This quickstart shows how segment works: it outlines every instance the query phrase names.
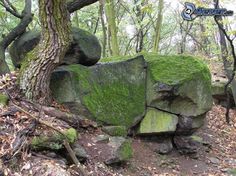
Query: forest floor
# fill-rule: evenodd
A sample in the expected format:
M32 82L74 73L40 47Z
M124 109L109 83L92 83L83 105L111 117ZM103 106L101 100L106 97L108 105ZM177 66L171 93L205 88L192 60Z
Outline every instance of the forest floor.
M214 176L231 175L236 174L236 110L231 110L231 125L228 125L225 121L225 108L215 105L209 113L208 113L205 126L195 134L202 138L205 144L201 146L198 150L197 156L192 157L188 156L181 155L175 150L167 155L161 155L152 150L152 143L143 141L139 139L134 139L133 142L134 153L134 157L123 170L122 175L139 176L161 176L168 175L189 176L193 175L208 176Z
M196 155L182 155L175 149L170 153L166 155L158 154L153 148L153 142L139 137L132 138L133 158L125 164L118 166L111 167L104 164L97 158L95 153L91 144L91 139L97 135L102 134L102 132L99 128L95 129L93 128L83 129L79 131L80 135L80 140L81 145L92 149L87 151L92 157L88 159L85 164L86 168L91 176L195 176L213 176L236 175L236 110L234 109L230 110L230 117L231 121L229 125L226 123L225 116L225 108L219 105L214 105L211 111L208 112L205 125L194 135L199 136L203 141ZM65 171L69 172L73 175L79 175L73 167L66 167L67 162L64 158L52 152L36 152L29 150L27 143L30 139L24 139L24 143L20 149L22 151L15 151L16 156L4 165L2 159L0 159L0 175L13 176L43 175L41 171L37 171L37 167L46 161L45 167L53 165L55 170L52 176L57 175L58 171L60 176L68 175ZM11 147L18 131L20 131L31 124L31 120L27 116L27 114L17 111L16 111L8 116L0 116L0 156L7 153L12 154ZM6 112L12 105L11 103L8 107L0 108L0 114ZM46 128L38 127L34 133L38 133ZM103 150L102 146L95 146L97 150ZM211 72L216 72L219 68L214 67ZM59 129L64 123L57 123ZM30 111L31 114L40 115L35 112ZM49 119L49 121L55 122L55 119ZM11 81L11 79L16 79L11 77L7 82ZM9 86L14 88L14 83ZM63 169L62 170L58 169L60 165Z

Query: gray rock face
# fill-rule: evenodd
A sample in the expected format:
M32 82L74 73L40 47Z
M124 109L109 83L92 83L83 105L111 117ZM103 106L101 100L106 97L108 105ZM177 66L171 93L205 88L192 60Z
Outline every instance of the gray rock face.
M149 71L147 79L147 105L151 107L155 107L162 110L175 114L190 117L190 116L195 117L203 114L210 110L212 106L211 87L211 76L209 71L206 65L197 59L193 57L189 56L166 56L146 55L144 58L146 59L150 68L148 69Z
M73 41L64 58L61 64L80 64L84 65L89 66L93 65L97 63L101 56L101 47L97 38L92 34L88 32L78 28L73 28L72 31L73 37ZM11 47L10 48L10 53L13 63L15 67L19 68L27 53L29 52L35 48L39 42L40 38L40 32L34 31L28 31L21 36L15 41L13 43Z
M203 115L202 115L195 117L191 117L179 116L178 124L177 127L176 134L189 135L190 135L196 131L198 129L204 125L205 118L205 114Z

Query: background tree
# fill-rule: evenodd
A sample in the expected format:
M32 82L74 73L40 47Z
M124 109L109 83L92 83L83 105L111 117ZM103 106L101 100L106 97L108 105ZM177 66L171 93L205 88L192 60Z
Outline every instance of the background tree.
M114 1L112 0L106 0L105 8L107 20L108 26L109 35L111 47L111 55L116 56L120 55L118 42L117 36L117 32L116 19L116 15L114 5Z
M154 52L158 52L159 48L160 39L161 31L162 24L163 14L164 4L164 0L159 0L158 7L158 17L156 23L155 35L154 40L154 45L153 50Z
M51 73L58 65L63 58L70 44L71 40L71 26L70 22L69 13L66 6L66 2L63 0L39 0L39 14L41 25L42 32L40 41L38 46L28 55L27 62L22 68L20 78L20 87L23 91L27 98L38 102L42 104L48 104L50 101L50 90L49 86Z

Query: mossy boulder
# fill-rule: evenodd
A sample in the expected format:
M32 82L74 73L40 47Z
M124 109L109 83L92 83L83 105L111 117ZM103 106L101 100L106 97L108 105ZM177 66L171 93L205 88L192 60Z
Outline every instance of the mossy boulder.
M110 153L109 158L104 162L108 165L116 164L125 162L132 158L133 154L132 146L131 145L131 141L122 137L111 137L109 142L108 145L110 148Z
M170 133L174 133L176 130L177 125L178 121L178 116L171 114L166 112L160 111L154 108L149 108L148 107L147 112L143 120L142 120L138 129L138 134L141 135L152 134L150 135L157 134Z
M73 41L66 54L65 57L61 63L62 64L80 64L88 66L93 65L97 63L101 56L101 47L99 42L97 38L92 34L84 30L77 28L72 28ZM40 38L40 32L38 31L28 31L22 35L16 40L13 43L10 48L10 53L14 66L18 68L22 65L21 64L26 56L27 53L31 51L36 47L39 42Z
M87 67L80 65L73 65L61 67L53 73L51 81L51 88L53 96L58 102L69 105L73 105L73 111L84 115L97 121L107 125L118 126L125 126L127 129L140 121L145 112L146 69L145 70L146 64L142 56L138 57L121 62L99 64L91 67Z
M200 59L190 56L176 55L178 56L161 56L154 54L144 54L144 57L148 64L147 91L147 105L151 107L155 107L162 110L172 113L185 116L190 116L195 117L204 114L211 109L212 105L211 86L211 76L208 68Z
M5 95L0 93L0 106L6 106L8 104L9 98Z
M155 107L168 112L185 116L191 116L195 117L203 114L211 109L213 100L211 94L212 94L211 85L211 75L209 70L206 64L199 58L191 56L179 55L167 56L163 55L159 55L155 53L142 53L137 55L143 56L148 65L147 66L147 106ZM100 60L103 62L118 62L123 61L128 59L130 57L112 57Z

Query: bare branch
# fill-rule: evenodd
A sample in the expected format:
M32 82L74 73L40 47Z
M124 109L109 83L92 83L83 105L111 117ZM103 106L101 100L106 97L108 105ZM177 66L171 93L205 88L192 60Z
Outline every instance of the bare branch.
M94 3L98 1L99 0L73 0L75 1L69 2L67 4L67 8L70 13L74 13L73 12L82 8L89 5Z
M0 6L1 4L6 10L7 11L13 15L14 16L21 19L23 18L23 16L17 12L16 8L11 4L9 0L1 0Z

